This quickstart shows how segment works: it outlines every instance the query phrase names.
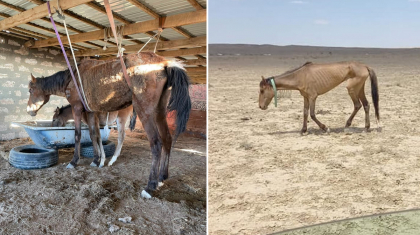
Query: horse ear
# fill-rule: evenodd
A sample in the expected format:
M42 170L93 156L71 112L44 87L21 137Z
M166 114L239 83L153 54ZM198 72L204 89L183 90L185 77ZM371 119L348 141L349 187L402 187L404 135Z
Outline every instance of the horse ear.
M55 111L56 114L59 114L60 112L60 110L58 106L57 107Z
M260 76L262 77L262 81L266 80L265 79L264 76Z
M31 72L31 80L34 84L36 81L36 79L32 74Z

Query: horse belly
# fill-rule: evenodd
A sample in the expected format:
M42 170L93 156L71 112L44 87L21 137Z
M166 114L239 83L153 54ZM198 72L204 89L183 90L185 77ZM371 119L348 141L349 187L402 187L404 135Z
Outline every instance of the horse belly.
M132 93L125 80L121 73L116 75L100 78L92 79L86 82L85 91L89 106L93 111L106 112L118 111L119 110L128 107L132 102Z

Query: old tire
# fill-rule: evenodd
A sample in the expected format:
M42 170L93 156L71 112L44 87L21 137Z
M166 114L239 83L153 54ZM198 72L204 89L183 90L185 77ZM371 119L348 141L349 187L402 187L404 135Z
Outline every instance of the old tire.
M107 141L103 143L103 147L105 152L105 155L107 158L113 156L114 153L116 148L115 143L114 143L111 141ZM82 147L80 151L80 155L89 158L93 158L94 156L93 146L89 146L85 147Z
M38 169L47 168L57 164L58 160L58 151L54 149L48 149L34 145L23 145L14 148L10 151L9 156L9 163L16 168L28 170L31 169Z

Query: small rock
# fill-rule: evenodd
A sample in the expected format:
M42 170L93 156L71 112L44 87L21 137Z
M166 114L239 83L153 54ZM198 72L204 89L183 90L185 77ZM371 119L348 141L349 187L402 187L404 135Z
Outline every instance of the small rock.
M120 228L120 227L116 225L112 224L111 223L109 230L111 233L116 232L121 229Z
M120 221L124 223L130 223L132 219L132 217L128 216L126 217L117 219Z

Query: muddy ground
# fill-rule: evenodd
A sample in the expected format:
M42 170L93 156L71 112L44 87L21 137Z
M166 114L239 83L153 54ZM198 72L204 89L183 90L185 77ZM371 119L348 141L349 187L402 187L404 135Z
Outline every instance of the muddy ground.
M227 55L210 45L209 49L213 54L209 61L209 234L264 234L342 219L420 207L420 120L419 116L420 64L419 50L389 50L294 47L288 47L284 50L267 50L272 52L266 55L256 55L257 49L248 54L246 46L233 50ZM258 108L258 94L261 75L268 76L277 75L310 61L317 63L355 60L366 64L374 69L378 77L382 128L381 133L375 123L372 104L370 113L372 132L364 132L364 112L360 111L354 120L353 125L348 131L344 131L344 125L353 110L353 105L344 84L317 99L317 118L331 129L331 134L323 133L311 119L308 124L309 135L301 136L299 132L302 127L303 99L297 90L280 98L278 108L271 104L265 112ZM364 87L370 103L370 81Z
M144 133L132 132L126 137L121 155L112 167L94 168L89 166L92 160L88 158L82 158L77 169L69 170L65 168L73 155L73 149L63 149L59 151L59 163L55 166L47 169L37 170L21 170L14 168L4 159L0 158L0 234L109 234L110 225L116 225L120 229L113 234L206 234L206 140L181 136L172 152L169 171L171 176L158 191L155 198L149 199L144 199L139 195L147 183L151 161L151 157L149 144ZM12 147L33 143L29 138L0 142L0 149L5 156ZM128 216L132 217L131 223L124 223L117 220ZM114 130L109 139L117 143L117 134ZM190 152L184 150L194 150L198 152Z

